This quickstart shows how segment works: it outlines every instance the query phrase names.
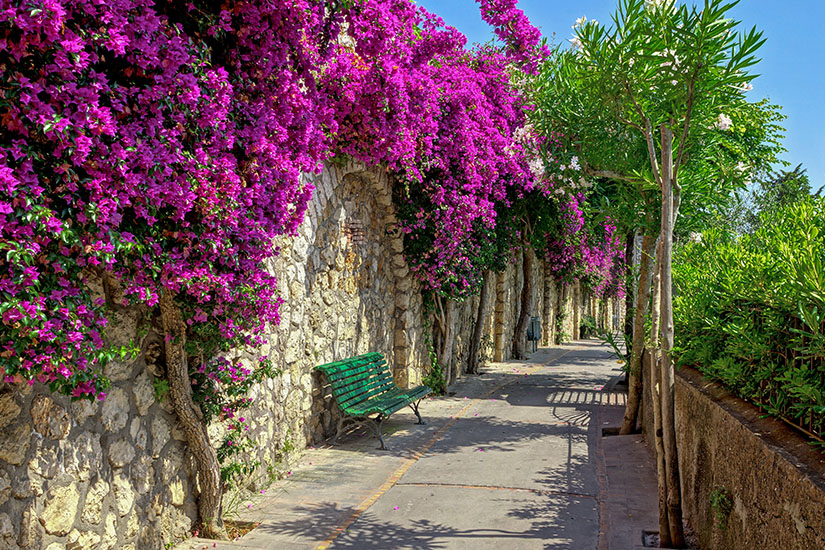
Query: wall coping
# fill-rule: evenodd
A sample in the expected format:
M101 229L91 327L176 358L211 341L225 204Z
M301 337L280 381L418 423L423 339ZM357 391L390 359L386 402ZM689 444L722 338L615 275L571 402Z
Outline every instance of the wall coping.
M797 469L806 478L821 491L825 492L825 453L817 450L812 447L808 438L782 421L769 416L758 407L732 394L720 384L706 379L702 373L695 368L684 366L676 369L676 381L695 390L707 398L736 420L756 438L760 439L769 450L776 453Z

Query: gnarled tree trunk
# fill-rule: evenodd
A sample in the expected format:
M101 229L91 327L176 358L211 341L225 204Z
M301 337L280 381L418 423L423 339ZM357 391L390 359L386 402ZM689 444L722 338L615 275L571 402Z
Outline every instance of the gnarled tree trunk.
M167 378L171 403L186 435L189 449L195 457L199 486L198 509L202 527L202 535L209 538L228 539L221 517L222 507L222 489L220 475L220 467L215 450L211 445L199 406L193 401L187 359L184 347L186 340L186 326L170 292L162 292L159 303L163 329L165 333L165 349Z
M486 270L483 276L482 286L479 298L479 305L470 345L467 369L467 374L478 374L480 345L485 320L490 311L487 302L488 289L492 271Z
M526 338L529 315L530 300L532 293L532 284L533 256L529 248L529 242L524 241L522 251L523 283L521 295L519 316L515 328L513 336L513 359L522 359L526 358Z
M569 289L569 284L560 281L560 289L557 293L557 302L555 328L554 343L558 345L563 343L564 337L564 319L570 313L565 310L566 306Z
M633 314L634 310L634 299L638 300L638 285L635 293L632 287L626 289L625 302L625 321L624 326L625 342L629 341L633 339L635 324L635 318ZM625 259L628 269L632 268L634 257L636 239L636 235L635 231L628 231L626 238L626 242ZM631 347L628 351L632 351L632 343Z
M454 324L453 320L455 303L451 300L437 295L436 300L438 310L436 314L436 320L438 331L435 347L438 362L441 367L445 380L445 390L452 381L452 369L451 365L454 346Z
M653 235L644 234L642 244L640 272L636 297L634 316L632 320L633 334L629 370L628 397L620 434L625 435L634 431L636 426L643 385L643 377L642 360L645 348L645 323L650 307L650 297L653 274L654 256L656 245L656 239Z

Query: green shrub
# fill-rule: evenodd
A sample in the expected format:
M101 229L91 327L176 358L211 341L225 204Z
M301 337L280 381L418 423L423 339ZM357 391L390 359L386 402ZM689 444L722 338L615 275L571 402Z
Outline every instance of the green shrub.
M825 200L813 198L777 210L763 220L758 231L750 235L733 235L715 230L706 232L700 241L677 246L674 259L674 318L676 326L676 356L679 365L694 365L710 378L719 381L734 393L761 406L768 412L791 419L814 433L821 434L825 417L825 370L823 366L825 301Z

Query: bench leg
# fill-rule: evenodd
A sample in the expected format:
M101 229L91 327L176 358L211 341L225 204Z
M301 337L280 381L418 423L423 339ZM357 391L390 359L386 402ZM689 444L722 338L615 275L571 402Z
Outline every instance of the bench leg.
M380 416L368 423L372 427L375 432L380 444L379 450L387 450L383 437L382 432L382 424L386 417Z
M424 425L427 424L423 421L421 416L419 412L419 408L420 400L418 401L409 405L412 409L418 419L417 425Z

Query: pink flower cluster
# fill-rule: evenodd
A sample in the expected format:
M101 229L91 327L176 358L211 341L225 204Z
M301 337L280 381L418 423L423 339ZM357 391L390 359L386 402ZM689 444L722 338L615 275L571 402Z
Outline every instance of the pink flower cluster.
M586 221L584 210L585 197L582 192L566 196L559 201L559 225L556 231L546 235L547 244L545 254L557 280L569 284L579 280L598 297L623 296L624 251L615 225L609 218L591 228Z
M313 190L298 179L301 172L315 170L329 149L327 133L336 123L312 76L321 61L321 37L327 24L322 5L312 2L237 3L233 9L209 13L191 4L187 11L163 13L150 0L50 0L3 9L0 20L5 32L0 48L4 140L0 150L0 276L3 364L7 377L44 381L76 396L99 393L105 383L92 366L106 358L98 330L105 324L101 302L93 299L85 283L91 273L108 270L123 283L128 302L156 303L161 292L174 292L192 324L209 323L219 327L223 338L234 338L278 321L278 299L274 279L264 267L273 254L272 237L296 230Z
M481 5L481 14L484 21L494 27L496 35L506 44L509 54L520 62L525 69L532 73L536 72L541 62L551 54L547 45L541 43L541 32L531 24L524 12L516 7L519 0L475 0Z
M338 122L337 151L371 164L386 163L400 179L396 194L408 263L425 288L457 297L477 289L480 273L478 253L496 224L496 206L505 203L509 188L528 189L534 185L534 175L529 171L527 150L513 136L525 121L525 104L509 78L513 62L522 66L528 52L538 55L538 32L518 10L505 10L495 15L497 23L507 27L504 51L486 46L465 50L466 38L425 10L405 0L381 2L363 2L347 12L345 19L354 41L339 45L337 62L330 65L326 89L339 101L334 108ZM504 25L506 17L518 17L512 25Z
M412 241L426 225L427 250L411 256L413 269L429 287L460 289L472 286L474 250L495 225L495 208L512 188L533 186L524 149L511 138L524 120L524 106L510 82L510 65L533 57L539 34L510 2L481 5L507 47L505 53L487 47L466 51L464 36L407 0L371 0L332 4L319 0L289 0L159 3L148 0L40 0L3 6L0 16L0 95L3 139L0 145L0 357L7 380L40 380L76 397L102 395L107 382L98 374L102 363L112 357L100 332L105 326L105 304L87 285L91 277L112 277L124 286L127 303L156 304L162 292L174 294L202 347L214 352L236 341L257 341L266 324L279 322L276 281L266 266L276 253L271 239L297 230L314 190L299 177L334 154L348 154L372 164L385 164L398 174L399 203L416 204L403 226ZM202 379L241 383L252 375L220 360L206 365L219 373Z

